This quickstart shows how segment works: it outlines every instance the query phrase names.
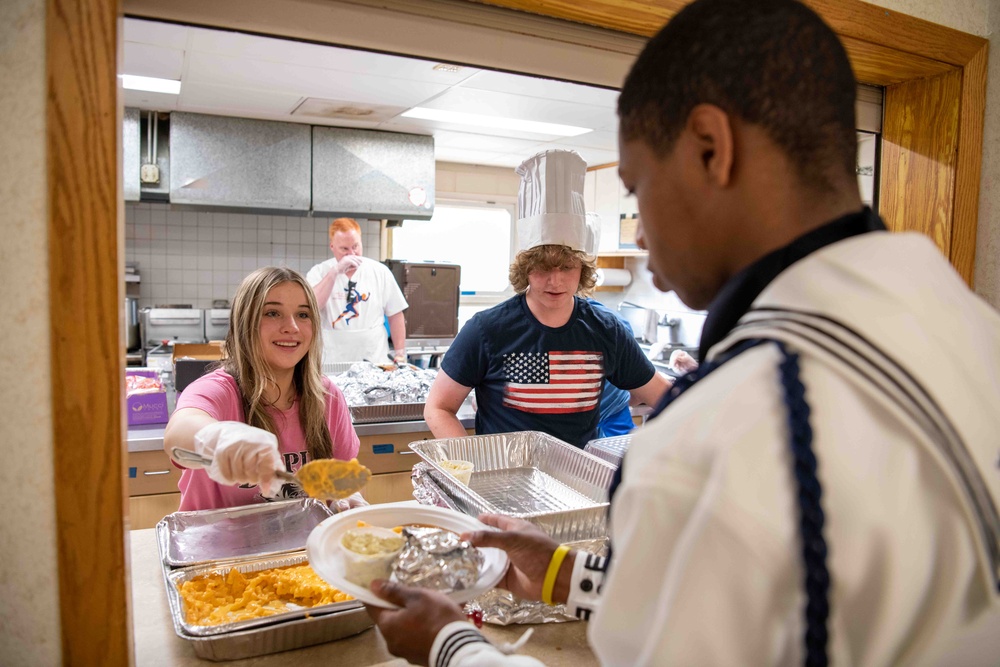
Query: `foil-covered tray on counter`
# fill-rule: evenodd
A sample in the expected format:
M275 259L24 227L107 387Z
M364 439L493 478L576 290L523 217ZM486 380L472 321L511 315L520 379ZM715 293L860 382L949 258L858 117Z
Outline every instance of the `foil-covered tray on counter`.
M198 637L213 636L272 625L286 621L309 617L318 618L326 614L362 607L362 603L354 599L311 607L302 607L289 603L287 610L272 615L213 625L198 625L187 621L185 603L178 587L183 583L203 575L218 574L224 577L233 569L246 575L270 569L305 564L308 556L303 552L268 558L258 558L195 566L165 571L167 596L176 631L182 636Z
M534 523L560 542L600 538L607 536L608 491L615 468L609 463L545 433L527 431L510 433L419 441L408 446L429 465L429 473L458 509L473 516L483 513L497 513L524 519ZM444 460L469 460L475 467L467 487L460 482L438 463Z
M334 514L324 503L311 497L212 510L178 512L168 515L156 525L158 549L163 563L172 567L182 567L249 557L269 556L304 550L309 534L314 527Z
M418 403L393 403L357 406L349 406L353 424L423 420L424 402Z
M631 444L632 434L620 435L590 440L584 447L584 451L600 458L610 463L616 467L620 467L624 456Z

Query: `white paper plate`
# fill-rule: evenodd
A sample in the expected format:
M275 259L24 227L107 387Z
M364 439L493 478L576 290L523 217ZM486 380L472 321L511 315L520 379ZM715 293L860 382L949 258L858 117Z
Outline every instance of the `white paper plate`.
M307 553L309 563L316 573L329 584L365 603L391 609L398 607L378 597L370 590L346 580L344 576L344 564L340 538L347 530L357 527L357 521L363 521L371 525L389 528L407 524L428 524L459 533L492 529L475 518L452 510L430 506L422 507L376 506L358 508L340 513L323 521L312 530L307 541ZM480 548L485 560L479 578L472 588L447 593L448 597L460 603L473 599L493 588L503 578L508 566L508 558L503 550L492 548Z

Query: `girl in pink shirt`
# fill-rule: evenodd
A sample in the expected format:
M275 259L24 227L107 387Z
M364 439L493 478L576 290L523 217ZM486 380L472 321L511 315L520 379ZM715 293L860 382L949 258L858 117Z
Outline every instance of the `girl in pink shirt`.
M319 372L322 346L318 331L318 308L311 288L299 273L283 267L266 267L253 272L239 285L231 313L231 323L220 368L191 383L181 394L165 431L164 446L168 456L174 447L192 449L214 461L207 469L186 469L180 478L181 510L222 508L296 496L299 490L291 484L283 485L273 474L279 468L292 472L314 458L352 459L358 454L359 445L342 392ZM358 494L350 499L350 505L365 504Z

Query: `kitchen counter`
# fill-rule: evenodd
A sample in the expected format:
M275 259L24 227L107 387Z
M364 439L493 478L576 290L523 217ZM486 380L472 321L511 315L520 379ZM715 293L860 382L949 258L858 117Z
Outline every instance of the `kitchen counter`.
M154 451L163 450L163 438L166 424L152 424L154 425L130 426L127 432L128 452ZM359 437L371 435L389 435L401 433L418 433L430 431L424 420L413 420L411 421L386 422L359 424L355 425L355 430ZM475 412L467 401L459 410L458 417L464 427L469 429L474 428Z
M159 451L163 450L163 440L165 424L152 424L154 425L130 426L127 432L128 452ZM390 435L402 433L419 433L429 431L425 421L407 421L372 423L355 425L355 430L359 437L371 435ZM467 401L459 410L458 417L464 427L468 429L474 429L475 412ZM632 415L636 417L644 417L652 411L651 407L643 405L631 408Z
M190 643L176 635L171 618L157 548L154 528L129 531L130 547L131 609L134 638L135 664L141 667L205 667L214 663L197 658ZM260 667L291 665L298 667L327 667L331 665L404 667L410 663L389 655L382 637L374 627L357 635L337 641L285 652L218 664ZM534 634L520 652L537 658L549 667L587 667L599 665L587 644L586 635L587 624L582 621L528 626L516 625L503 627L487 625L483 628L486 636L496 643L515 642L529 626L534 628Z

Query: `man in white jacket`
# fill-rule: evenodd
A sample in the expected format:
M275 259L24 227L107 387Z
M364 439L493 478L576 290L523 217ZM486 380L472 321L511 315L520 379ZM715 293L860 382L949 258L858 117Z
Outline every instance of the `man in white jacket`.
M471 534L474 544L506 548L513 564L502 585L523 597L563 603L589 622L589 642L604 665L996 665L1000 659L1000 315L971 292L929 239L916 233L889 234L875 213L861 205L855 172L854 76L841 43L811 10L792 0L696 0L646 45L623 86L620 101L620 178L639 203L641 243L658 289L675 291L689 307L709 309L701 343L702 368L674 384L650 423L635 433L612 498L610 562L561 548L529 525L500 517L484 517L503 532ZM374 612L391 650L412 660L439 666L537 665L531 657L505 656L462 620L460 610L436 593L376 582L375 590L404 609Z

